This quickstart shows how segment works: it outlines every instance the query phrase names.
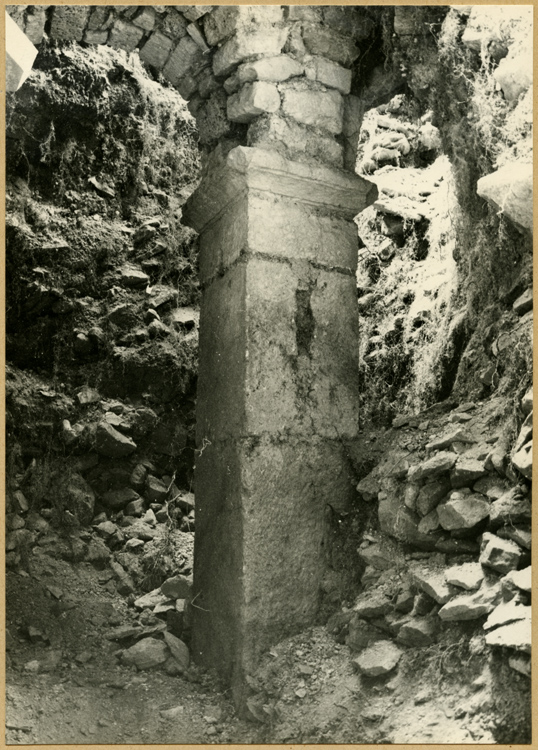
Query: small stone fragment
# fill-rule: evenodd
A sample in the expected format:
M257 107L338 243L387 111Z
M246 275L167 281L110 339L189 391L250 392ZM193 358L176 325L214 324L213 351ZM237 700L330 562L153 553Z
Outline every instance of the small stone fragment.
M122 655L122 661L126 664L134 665L140 670L145 670L153 668L162 664L166 661L170 653L166 644L162 641L150 637L143 639L130 648L124 651Z
M368 676L378 676L386 674L393 670L397 665L403 653L392 641L385 640L378 642L367 648L353 661L362 673Z

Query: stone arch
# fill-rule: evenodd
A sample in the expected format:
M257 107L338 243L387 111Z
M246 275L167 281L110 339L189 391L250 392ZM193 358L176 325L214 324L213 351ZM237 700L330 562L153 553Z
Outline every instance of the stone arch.
M353 492L344 443L355 440L358 429L358 355L355 275L358 244L353 217L376 199L376 187L354 173L358 125L352 125L358 102L350 95L353 65L373 27L370 9L358 6L11 6L9 13L35 45L46 35L53 41L105 44L139 54L144 65L173 85L188 102L197 123L205 163L200 186L184 207L183 220L200 233L200 263L202 287L196 466L197 526L194 569L193 656L200 663L217 669L232 686L237 705L243 705L248 693L248 677L261 653L273 643L315 622L325 568L323 549L326 506L348 501Z

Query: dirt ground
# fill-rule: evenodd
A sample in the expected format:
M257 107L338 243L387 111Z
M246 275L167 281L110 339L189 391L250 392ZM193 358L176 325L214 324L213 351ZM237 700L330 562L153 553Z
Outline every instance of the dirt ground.
M396 743L495 742L490 730L492 705L487 693L487 669L480 674L483 663L478 659L465 674L457 639L436 645L435 652L408 648L397 673L380 678L361 677L353 666L353 654L322 626L316 627L276 645L265 657L256 676L257 714L263 721L240 719L217 679L192 665L184 676L170 676L162 669L137 672L135 667L123 665L116 657L120 645L107 637L115 627L150 622L109 586L110 574L87 563L70 563L47 556L37 548L25 568L8 572L6 731L6 744L102 744L351 743Z

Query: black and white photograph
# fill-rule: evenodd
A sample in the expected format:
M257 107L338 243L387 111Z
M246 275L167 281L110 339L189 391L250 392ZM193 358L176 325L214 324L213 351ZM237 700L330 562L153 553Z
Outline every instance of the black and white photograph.
M218 4L158 5L4 4L5 52L5 742L6 746L237 745L531 745L531 542L533 403L533 5Z

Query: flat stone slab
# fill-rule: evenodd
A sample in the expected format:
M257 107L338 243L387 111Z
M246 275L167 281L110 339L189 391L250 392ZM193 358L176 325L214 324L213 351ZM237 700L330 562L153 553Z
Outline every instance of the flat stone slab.
M446 621L454 621L478 619L484 615L489 614L500 601L502 596L500 582L493 585L484 585L477 591L472 594L464 594L453 598L440 609L438 614L441 620Z
M410 467L408 473L408 479L412 481L417 481L429 477L433 477L448 471L454 466L458 458L458 454L446 451L441 451L429 459L417 465Z
M531 592L532 586L532 569L530 565L526 568L518 571L514 570L510 571L502 580L504 582L510 583L519 589L526 592Z
M453 566L445 570L445 576L447 583L471 591L478 589L484 578L484 571L479 562L474 563L467 563Z
M531 607L522 605L512 601L508 602L504 602L500 604L491 612L483 626L484 630L488 630L514 622L526 619L531 619Z
M412 566L411 572L411 577L416 586L435 600L438 604L445 604L453 596L453 592L451 591L445 578L444 571L442 568L435 568L425 565Z
M354 661L361 673L367 676L380 676L386 674L394 669L397 665L403 653L391 640L380 641L365 649Z
M528 653L531 651L531 620L530 617L498 628L494 630L486 635L486 643L491 646L501 646L511 648Z

